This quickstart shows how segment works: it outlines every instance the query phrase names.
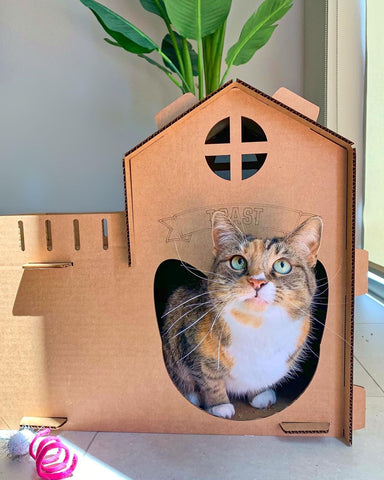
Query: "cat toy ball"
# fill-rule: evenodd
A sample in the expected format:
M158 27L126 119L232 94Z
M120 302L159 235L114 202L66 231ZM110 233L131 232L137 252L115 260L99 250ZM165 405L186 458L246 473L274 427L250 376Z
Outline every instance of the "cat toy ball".
M36 469L39 476L44 479L51 480L69 478L76 467L78 459L76 454L71 455L69 448L62 443L57 437L49 436L42 438L44 436L50 434L50 429L46 428L37 433L29 447L29 454L36 462ZM36 448L34 448L37 441L39 442Z
M35 435L33 431L27 428L23 428L11 436L8 441L4 450L10 458L20 457L24 455L28 454L31 441L34 439Z

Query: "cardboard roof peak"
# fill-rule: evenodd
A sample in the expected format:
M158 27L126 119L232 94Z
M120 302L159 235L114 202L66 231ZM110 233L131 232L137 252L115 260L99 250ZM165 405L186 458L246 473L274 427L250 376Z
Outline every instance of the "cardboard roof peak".
M229 81L206 97L192 105L138 144L125 153L124 157L128 156L143 146L155 137L169 128L169 127L183 118L187 115L196 110L213 97L226 90L228 91L233 89L238 88L245 92L268 102L273 107L277 108L282 112L294 117L298 120L311 125L318 133L322 133L330 140L345 147L353 145L353 142L324 126L308 116L289 106L277 99L253 87L240 79L236 79L236 81L232 80Z

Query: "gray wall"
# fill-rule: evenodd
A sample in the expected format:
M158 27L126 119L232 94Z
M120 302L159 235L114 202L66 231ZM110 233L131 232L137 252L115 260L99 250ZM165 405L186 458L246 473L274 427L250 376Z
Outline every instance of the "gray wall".
M124 209L123 186L121 160L124 153L155 130L153 115L179 96L179 90L166 77L142 60L104 42L104 33L92 14L77 0L2 0L0 7L0 43L1 47L0 86L0 214L63 212L119 211ZM230 77L239 78L270 94L283 85L299 94L304 94L304 0L295 0L294 7L283 20L270 41L248 65L232 69ZM104 4L118 12L139 26L155 40L160 42L165 32L161 19L141 9L139 0L104 0ZM262 1L234 0L228 26L227 48L236 40L244 22Z

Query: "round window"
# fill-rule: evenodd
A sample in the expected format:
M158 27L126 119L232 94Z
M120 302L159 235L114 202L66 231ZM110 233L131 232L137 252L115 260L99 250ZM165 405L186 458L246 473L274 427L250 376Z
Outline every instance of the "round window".
M261 126L251 119L246 117L241 117L241 123L240 128L236 128L236 118L226 117L215 124L208 133L205 143L206 147L206 160L210 169L221 178L231 181L238 179L244 180L249 178L258 172L263 165L267 157L266 148L267 137Z

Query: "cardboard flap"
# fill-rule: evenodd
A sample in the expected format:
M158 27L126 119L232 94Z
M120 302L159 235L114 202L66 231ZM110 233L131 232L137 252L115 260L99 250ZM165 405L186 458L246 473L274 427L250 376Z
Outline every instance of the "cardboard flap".
M353 388L353 430L357 430L361 429L365 427L366 396L366 392L364 387L358 385L354 385Z
M49 269L63 268L72 267L74 263L70 262L45 262L41 263L28 263L23 265L22 267L24 270Z
M368 251L360 249L356 249L355 252L355 296L363 295L368 292Z
M23 417L20 421L20 427L24 427L26 426L36 428L49 428L52 430L56 430L60 428L66 424L68 419L65 417Z
M294 110L311 119L317 121L319 115L320 109L318 106L308 101L302 97L285 88L286 87L282 87L274 93L273 98L286 105Z
M183 113L188 109L194 106L198 101L196 96L189 92L180 97L159 112L154 116L157 127L159 130Z
M330 422L281 422L280 426L283 431L288 434L321 434L328 433L330 428Z

